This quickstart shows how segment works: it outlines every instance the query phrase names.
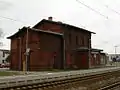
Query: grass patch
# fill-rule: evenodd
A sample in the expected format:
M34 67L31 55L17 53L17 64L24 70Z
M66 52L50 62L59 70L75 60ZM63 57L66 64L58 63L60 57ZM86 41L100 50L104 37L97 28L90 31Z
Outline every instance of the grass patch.
M36 72L67 72L67 71L72 71L75 70L75 69L40 69L39 71L36 71ZM77 70L77 69L76 69Z
M11 76L16 75L20 75L20 73L18 72L12 72L4 71L0 71L0 76Z

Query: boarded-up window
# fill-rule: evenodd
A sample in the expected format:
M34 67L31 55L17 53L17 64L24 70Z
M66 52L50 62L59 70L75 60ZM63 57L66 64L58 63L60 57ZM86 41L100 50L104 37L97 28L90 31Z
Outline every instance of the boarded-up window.
M84 46L87 46L87 40L85 35L84 38Z
M70 33L68 37L69 39L69 43L70 45L72 40L71 39L71 34Z
M82 40L80 36L79 41L79 45L82 46Z
M84 46L84 37L82 35L81 40L81 45Z
M78 45L79 44L78 37L77 35L76 37L76 45Z

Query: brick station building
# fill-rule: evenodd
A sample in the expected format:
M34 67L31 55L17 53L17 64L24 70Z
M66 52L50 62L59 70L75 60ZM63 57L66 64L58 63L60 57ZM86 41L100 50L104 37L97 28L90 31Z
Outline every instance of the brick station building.
M93 49L91 49L91 36L92 32L94 35L94 32L89 31L82 28L81 28L67 24L61 22L57 22L52 20L52 17L49 17L48 20L44 19L42 20L33 27L32 28L28 27L24 27L17 32L13 35L7 38L10 39L11 39L11 53L10 68L13 70L24 70L27 66L27 70L31 71L35 71L43 69L48 69L52 68L57 69L62 69L66 68L75 69L81 69L90 68L91 66L91 51L92 53ZM27 54L29 55L26 55L26 47L28 52ZM92 64L93 66L95 65L93 64Z

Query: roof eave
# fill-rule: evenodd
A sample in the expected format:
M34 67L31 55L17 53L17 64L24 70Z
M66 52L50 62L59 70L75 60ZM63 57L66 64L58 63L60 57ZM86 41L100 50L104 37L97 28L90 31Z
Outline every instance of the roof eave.
M24 25L24 27L12 35L6 38L8 39L12 39L13 37L24 29L28 29L27 28L30 30L37 31L38 32L49 33L50 34L63 36L63 34L55 32L42 30L40 29L38 29L26 27Z
M20 29L15 33L12 35L6 38L9 39L13 38L13 37L24 29L28 27L25 27L24 25L24 27Z
M93 34L97 34L95 32L91 32Z

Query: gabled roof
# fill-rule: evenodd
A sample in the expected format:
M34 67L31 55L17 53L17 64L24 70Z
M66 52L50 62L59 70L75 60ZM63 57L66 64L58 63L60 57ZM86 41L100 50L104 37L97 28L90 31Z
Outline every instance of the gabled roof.
M58 21L58 22L50 20L42 19L44 20L42 20L34 26L32 27L34 28L39 25L43 23L44 22L46 22L56 24L61 25L66 27L66 26L74 28L87 32L95 34L95 32L92 32L82 28L74 26L69 24L63 23Z
M63 34L55 32L42 30L40 29L31 28L27 27L22 27L24 28L20 29L14 34L6 38L8 39L12 39L10 38L16 37L21 33L24 31L28 30L26 29L38 32L48 33L49 34L62 36Z

